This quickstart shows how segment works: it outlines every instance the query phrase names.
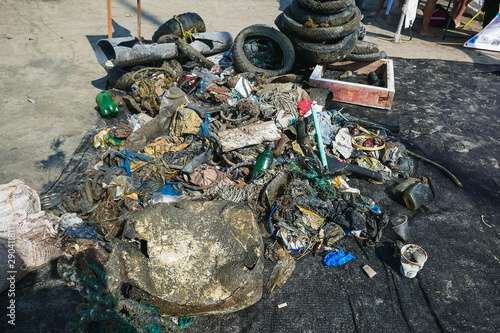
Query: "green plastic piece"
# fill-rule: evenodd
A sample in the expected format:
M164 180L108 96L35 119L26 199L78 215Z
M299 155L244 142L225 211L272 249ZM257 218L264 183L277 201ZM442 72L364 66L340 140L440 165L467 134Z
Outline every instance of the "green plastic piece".
M179 321L179 327L182 328L186 327L190 325L194 322L194 318L192 317L180 317L178 321Z
M109 92L107 91L102 91L96 95L96 102L100 109L100 112L103 117L108 118L116 117L118 114L119 109L117 104L113 101L111 96Z

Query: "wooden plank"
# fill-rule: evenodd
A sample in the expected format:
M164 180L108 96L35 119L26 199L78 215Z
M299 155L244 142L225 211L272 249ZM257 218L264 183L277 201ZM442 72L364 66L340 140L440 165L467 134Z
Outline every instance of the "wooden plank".
M338 62L327 65L327 69L342 71L346 71L349 70L356 73L360 74L367 75L371 72L378 71L384 66L386 65L386 61L382 60L378 60L373 62L356 62L352 61Z
M389 97L389 92L378 89L368 89L372 87L366 87L358 84L346 85L333 84L325 81L316 81L315 87L327 89L333 92L334 100L347 103L381 108L385 108Z
M386 67L387 65L387 69L384 76L385 78L385 82L387 82L387 87L390 91L395 92L395 86L394 79L395 79L394 75L393 62L391 61L389 62L387 62Z
M108 32L108 37L110 40L113 36L112 20L111 7L111 0L107 0L107 14Z

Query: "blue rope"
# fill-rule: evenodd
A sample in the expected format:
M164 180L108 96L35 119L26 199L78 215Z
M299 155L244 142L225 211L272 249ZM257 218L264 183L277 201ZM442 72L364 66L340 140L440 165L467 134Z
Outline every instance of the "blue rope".
M272 234L275 239L278 239L276 235L274 233L271 222L272 215L277 208L280 204L279 202L273 209L270 214L269 219L269 224L270 230Z

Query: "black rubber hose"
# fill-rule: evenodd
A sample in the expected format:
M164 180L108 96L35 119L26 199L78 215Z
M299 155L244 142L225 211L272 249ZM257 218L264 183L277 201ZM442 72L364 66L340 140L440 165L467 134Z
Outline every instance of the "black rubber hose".
M375 122L370 121L353 116L350 115L345 117L350 121L357 123L363 126L374 127L374 128L386 130L392 133L399 133L400 129L400 127L396 125L391 125Z
M178 48L178 50L190 59L208 69L210 69L215 65L212 61L208 60L205 56L188 44L185 40L180 37L173 35L163 35L158 39L158 43L175 42Z
M360 40L358 40L351 53L352 54L371 54L380 52L380 51L377 44L371 42Z
M360 176L365 177L379 181L384 180L381 174L372 170L348 163L343 163L339 161L334 157L326 155L326 157L329 171L333 173L351 172L352 173Z
M345 57L345 60L350 61L368 62L375 61L381 59L386 59L387 55L385 51L379 51L381 52L366 54L354 54L352 53Z
M297 132L298 142L305 155L310 158L314 159L314 165L318 165L318 166L322 165L321 161L317 155L315 154L313 149L307 136L306 131L307 124L311 121L311 117L306 118L300 117L297 123L296 128ZM315 170L322 175L323 171L321 170Z

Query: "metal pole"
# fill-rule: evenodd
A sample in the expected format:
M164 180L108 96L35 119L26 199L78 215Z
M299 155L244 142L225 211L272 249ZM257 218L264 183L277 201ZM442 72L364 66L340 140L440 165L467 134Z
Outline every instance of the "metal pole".
M141 0L137 0L137 33L137 37L140 43L142 41L141 36Z
M408 3L409 0L405 0L404 4L402 8L402 11L396 33L394 37L393 42L398 43L400 42L401 32L404 21L407 13Z
M111 6L111 0L107 0L107 13L108 31L108 38L111 39L112 37L112 23Z

